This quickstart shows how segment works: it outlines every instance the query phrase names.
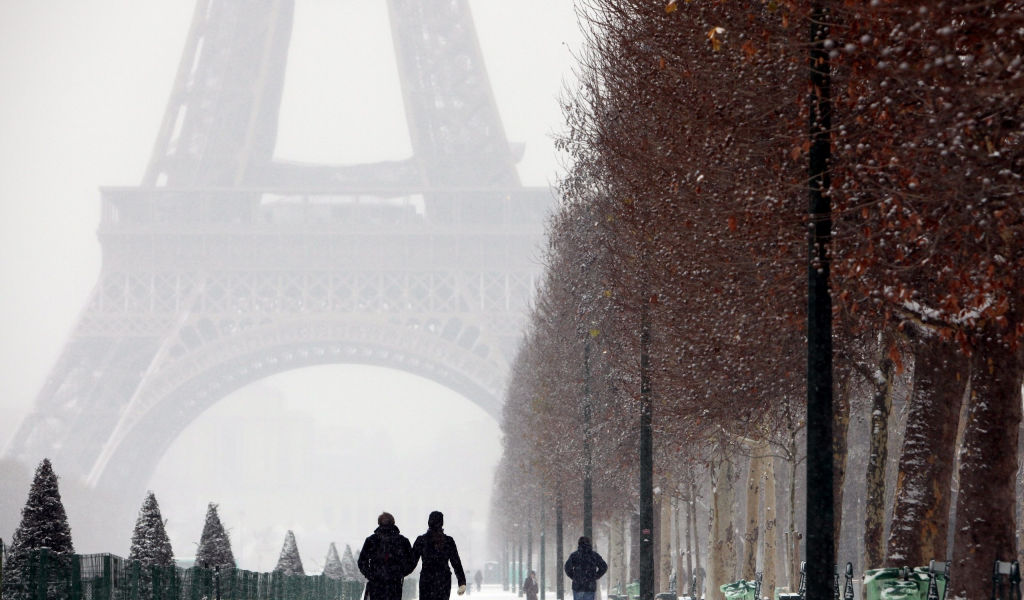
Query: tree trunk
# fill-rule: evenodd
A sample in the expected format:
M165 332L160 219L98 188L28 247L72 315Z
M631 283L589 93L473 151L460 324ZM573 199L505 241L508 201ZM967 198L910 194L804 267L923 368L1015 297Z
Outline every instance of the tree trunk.
M796 431L791 434L789 451L790 461L789 518L789 551L788 577L791 591L795 591L798 584L799 572L799 539L796 527L796 498L797 476L797 456Z
M1001 336L997 333L988 341L979 343L971 359L972 390L969 401L967 421L961 450L959 476L960 485L956 508L957 523L954 541L953 572L954 597L985 598L990 594L990 575L994 560L1011 561L1016 558L1015 527L1015 479L1017 467L1018 430L1021 419L1021 367L1014 352L1002 346Z
M618 517L613 521L612 528L612 557L614 558L615 568L611 573L609 580L609 589L616 589L619 594L624 594L628 583L626 559L625 532L625 519Z
M658 549L658 583L660 592L666 592L670 590L670 582L672 567L672 551L673 547L671 543L672 521L672 502L670 494L662 493L660 497Z
M838 375L839 388L835 398L833 421L833 508L834 520L833 524L834 554L834 562L838 563L839 545L843 520L843 504L844 496L843 492L846 474L848 451L848 433L850 417L850 397L851 379L849 369L841 369Z
M737 546L735 521L733 508L735 497L735 467L730 457L724 456L714 464L712 485L713 495L713 504L709 542L709 567L708 581L705 592L708 600L725 600L719 586L733 582L736 573L737 563Z
M559 494L556 499L556 544L555 563L556 585L556 600L564 600L564 570L563 568L565 559L564 554L564 533L563 508L561 495Z
M890 530L885 566L892 567L927 565L930 560L944 561L947 556L947 539L952 475L961 403L968 377L968 359L959 351L959 343L941 341L936 334L923 335L911 331L914 344L914 381L896 487L896 498Z
M722 549L717 543L720 518L717 517L718 501L718 489L717 480L723 468L720 459L712 461L709 473L711 480L711 502L708 517L709 522L707 562L705 587L707 600L722 600L723 595L714 591L714 585L719 577L717 573L723 570L722 566L715 567L721 562Z
M682 486L676 486L675 490L676 494L673 497L673 529L674 567L676 575L676 590L677 596L682 596L685 585L686 577L686 572L684 569L684 557L681 522L680 515L683 505L683 500L678 494Z
M778 522L776 516L776 492L774 468L774 460L769 447L765 444L764 449L763 487L762 491L764 499L764 536L763 573L763 588L768 596L772 597L777 584L776 568L777 570Z
M878 367L867 375L874 387L872 403L869 455L866 478L865 509L865 545L864 566L865 570L880 568L883 564L885 556L885 546L884 533L886 510L885 476L888 457L888 443L889 419L892 408L894 363L887 357L879 360Z
M696 501L693 495L693 485L688 486L688 497L687 502L684 507L686 511L686 530L685 534L686 542L686 584L691 590L690 596L694 598L693 581L694 568L693 563L693 551L696 545L692 539L693 523L691 517L693 512L692 508L692 504Z
M651 565L652 572L651 577L653 593L652 598L662 591L660 587L660 560L661 524L661 494L656 494L653 499L652 520L652 532L650 537L651 541L650 545L652 554ZM642 559L641 561L641 569L643 568ZM641 551L643 550L643 546L641 546Z
M759 445L752 448L748 469L746 497L746 527L744 535L744 558L741 577L746 580L752 580L756 577L757 565L757 556L759 541L759 532L760 516L759 512L760 486L760 478L762 469L761 446Z
M695 598L700 598L703 587L706 580L706 572L702 573L699 535L697 527L697 488L695 478L691 472L690 488L691 492L690 512L692 520L691 523L691 531L693 542L694 556L694 563L693 567L698 576L697 583L697 589L693 596Z
M630 546L629 569L629 582L634 582L638 580L639 576L639 568L640 522L638 513L631 513L630 522Z
M1018 430L1018 468L1016 476L1016 496L1018 499L1016 510L1018 562L1024 563L1024 505L1021 501L1024 497L1024 419Z
M613 517L609 522L608 526L609 532L607 562L608 567L607 576L608 596L615 594L615 588L618 579L619 565L619 559L617 551L618 541L617 542L618 523L618 519Z

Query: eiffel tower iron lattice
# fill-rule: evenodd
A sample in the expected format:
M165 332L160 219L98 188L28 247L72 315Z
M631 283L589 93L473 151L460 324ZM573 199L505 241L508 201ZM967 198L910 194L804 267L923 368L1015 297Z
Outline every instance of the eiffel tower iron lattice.
M408 160L349 166L291 164L273 159L295 0L199 0L152 157L139 187L102 189L102 216L98 233L103 259L99 282L37 399L7 448L7 455L28 461L50 456L66 476L86 478L91 485L135 502L167 447L194 418L231 391L275 373L304 366L333 363L381 365L421 375L459 392L497 418L500 412L500 394L539 269L535 256L543 237L543 218L553 201L549 188L523 188L493 99L467 0L386 0L413 153Z

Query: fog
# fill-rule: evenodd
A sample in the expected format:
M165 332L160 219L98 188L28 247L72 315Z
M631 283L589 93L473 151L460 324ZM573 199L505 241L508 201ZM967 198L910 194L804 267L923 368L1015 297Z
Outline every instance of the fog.
M500 454L500 433L494 418L461 394L418 376L378 367L337 365L288 370L230 393L191 423L166 451L148 485L160 501L177 556L194 554L207 502L218 502L242 568L271 569L286 530L295 530L308 571L316 571L331 541L356 545L372 531L379 510L391 510L406 535L422 532L430 509L446 511L448 531L460 537L466 562L476 569L487 558L484 543L493 469ZM129 1L6 0L0 4L0 265L0 445L5 447L43 385L100 275L101 257L96 232L100 217L99 186L138 186L151 154L195 7L191 0ZM274 158L283 160L348 164L408 158L412 153L384 0L297 0ZM546 185L555 181L561 165L550 136L562 122L557 98L580 38L571 0L471 0L470 5L495 99L509 142L526 144L517 172L524 185ZM8 460L0 506L0 538L10 540L34 465L11 465ZM84 479L62 478L73 533L86 507L73 505L89 488ZM127 553L128 538L121 546L75 536L78 551Z
M182 433L164 458L150 482L165 515L173 517L167 527L175 551L186 557L201 529L207 503L214 498L221 504L221 518L231 526L236 557L245 568L264 571L274 567L286 530L294 530L301 550L322 566L327 547L331 541L359 546L381 510L388 509L406 535L425 532L428 512L441 509L448 521L447 531L458 539L464 562L482 564L492 468L500 456L499 428L494 419L450 390L422 378L382 368L339 365L299 369L274 376L230 394Z

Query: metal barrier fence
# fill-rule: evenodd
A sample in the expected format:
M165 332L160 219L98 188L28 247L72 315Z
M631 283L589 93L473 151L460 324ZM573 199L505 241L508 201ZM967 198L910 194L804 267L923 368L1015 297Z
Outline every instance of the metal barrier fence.
M174 566L143 566L137 561L131 561L109 554L75 555L69 558L53 556L47 549L32 552L22 570L21 582L6 581L3 586L3 600L361 600L364 585L357 581L343 581L324 576L286 575L274 572L261 573L232 568L215 570L196 567L185 569Z

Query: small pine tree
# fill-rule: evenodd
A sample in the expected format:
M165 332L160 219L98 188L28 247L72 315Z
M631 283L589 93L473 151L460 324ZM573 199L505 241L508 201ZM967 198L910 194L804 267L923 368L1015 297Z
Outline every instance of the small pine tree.
M210 503L208 509L204 526L197 551L195 564L200 567L211 569L219 566L223 568L235 568L235 563L228 535L219 518L217 510L218 504Z
M338 554L335 544L333 541L330 545L329 550L325 559L325 564L323 574L324 575L332 579L344 579L344 569Z
M149 491L140 511L138 519L132 537L129 560L139 560L142 566L156 565L161 566L170 566L174 564L172 547L153 491Z
M33 551L47 547L50 551L50 572L69 571L74 551L70 529L58 488L58 479L49 460L45 458L37 468L22 515L20 524L13 536L4 565L2 594L5 599L29 597L23 587L28 584L26 570ZM55 596L57 591L52 585L47 596Z
M280 572L286 575L304 575L304 570L293 532L290 529L286 534L279 560L274 570L276 572Z
M347 581L363 581L362 575L358 568L357 557L354 556L350 545L346 544L346 548L342 559L343 579Z

